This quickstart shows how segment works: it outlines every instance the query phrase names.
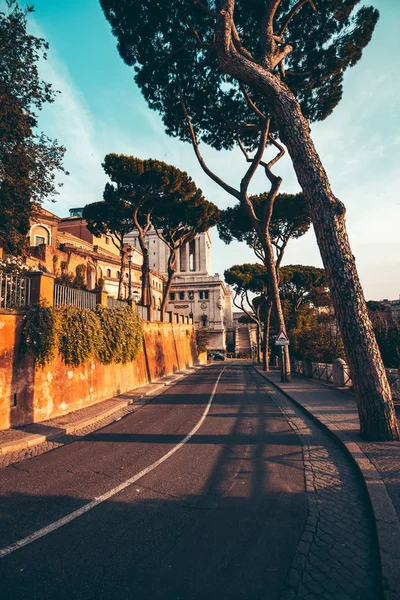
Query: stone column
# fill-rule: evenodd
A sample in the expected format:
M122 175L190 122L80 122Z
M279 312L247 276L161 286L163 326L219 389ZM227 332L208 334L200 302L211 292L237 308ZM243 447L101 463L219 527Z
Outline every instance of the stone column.
M37 303L41 300L46 301L50 306L54 306L54 285L55 275L49 273L45 273L41 271L34 272L27 272L26 275L31 281L31 292L30 296L31 300L31 303Z
M337 387L344 387L345 385L345 378L344 368L346 364L344 360L339 358L338 358L333 361L333 385Z
M190 252L189 243L186 243L185 246L185 250L186 254L185 255L186 273L190 274Z
M199 273L201 270L201 265L200 246L200 237L197 237L196 240L196 269Z

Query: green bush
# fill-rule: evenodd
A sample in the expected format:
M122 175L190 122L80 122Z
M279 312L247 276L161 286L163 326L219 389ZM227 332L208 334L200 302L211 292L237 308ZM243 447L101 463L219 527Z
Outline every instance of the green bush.
M94 356L103 364L118 363L126 363L134 360L138 355L141 348L143 331L141 319L128 307L110 309L98 306L96 311L82 309L72 306L65 306L54 308L41 304L33 304L25 311L21 337L20 356L32 353L38 366L43 366L53 359L58 350L64 363L76 367L82 365Z
M103 337L100 320L96 312L85 309L80 309L74 306L64 306L56 309L59 320L59 350L65 364L73 366L78 366L85 363L93 354L98 356L102 349L103 343Z
M26 311L23 318L23 324L21 333L20 354L20 358L30 354L34 356L35 364L42 367L50 362L54 357L57 349L58 333L58 321L56 313L54 309L42 302L39 304L32 304Z
M142 320L134 313L130 307L116 308L111 309L98 306L97 311L103 337L103 343L99 346L100 350L96 353L99 359L103 364L108 364L112 362L124 364L133 360L136 358L141 348L142 338Z

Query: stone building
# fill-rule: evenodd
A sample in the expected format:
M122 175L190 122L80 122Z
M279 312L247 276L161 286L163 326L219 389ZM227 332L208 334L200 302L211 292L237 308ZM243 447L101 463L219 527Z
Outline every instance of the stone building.
M167 309L187 315L193 315L194 324L198 327L206 327L209 333L208 344L209 350L216 350L225 351L227 343L227 331L232 328L232 291L222 280L218 274L211 275L211 239L210 232L205 232L197 235L193 241L184 245L180 250L177 262L177 271L174 278L168 304ZM147 245L149 249L150 266L162 275L167 276L167 264L169 252L168 248L159 238L154 230L150 230L147 235ZM134 231L127 235L126 240L135 248L139 247L136 231Z
M32 223L29 233L30 243L30 265L55 274L59 274L62 266L66 266L66 270L74 274L78 265L85 265L87 286L89 290L96 288L100 279L104 279L104 288L110 296L117 297L120 266L120 258L118 248L114 245L112 236L108 235L96 236L90 233L82 216L82 209L71 209L72 216L61 218L42 208ZM134 247L131 266L132 291L141 292L141 265L143 261L142 252ZM160 308L163 293L164 279L159 273L151 269L150 278L152 303L155 308ZM128 297L129 292L128 287L129 277L127 260L125 263L125 268L123 290L123 297Z

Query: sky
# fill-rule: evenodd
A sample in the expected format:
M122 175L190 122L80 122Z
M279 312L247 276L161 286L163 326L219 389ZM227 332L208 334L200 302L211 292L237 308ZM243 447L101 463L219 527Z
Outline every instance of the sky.
M61 91L55 103L44 108L40 117L40 125L44 132L66 146L65 166L71 175L59 178L64 184L55 203L45 202L44 207L60 216L68 216L68 209L100 200L106 179L101 163L107 153L112 152L162 160L188 172L207 197L222 209L233 204L234 200L203 173L190 145L166 136L159 115L149 109L133 79L133 70L125 65L117 52L115 39L97 0L32 0L35 10L30 26L33 33L43 36L50 44L48 59L40 64L41 77ZM369 0L381 13L372 41L364 51L361 61L345 74L344 97L331 116L323 122L312 125L312 136L336 195L347 206L346 222L362 285L367 299L400 298L400 74L398 52L398 24L400 20L400 2L396 0ZM244 244L235 243L227 246L218 239L217 230L212 230L212 271L221 273L235 263L256 262L254 255ZM218 152L202 146L203 156L226 181L236 187L244 169L243 157L239 150ZM322 266L314 234L312 230L304 236L289 243L283 264L303 264ZM285 157L275 167L275 173L283 178L282 192L296 192L300 190L289 158ZM252 184L251 193L265 192L265 177L260 173ZM0 0L0 7L4 8L4 0Z

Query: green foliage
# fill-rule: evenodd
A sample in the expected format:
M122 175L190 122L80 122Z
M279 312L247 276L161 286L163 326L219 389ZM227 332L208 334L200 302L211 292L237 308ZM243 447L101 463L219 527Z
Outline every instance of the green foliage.
M290 265L283 267L279 270L280 282L279 286L282 298L289 300L295 311L299 309L302 303L307 302L312 302L317 306L331 306L331 301L329 291L326 285L326 274L324 269L311 266L299 265Z
M95 312L90 310L80 309L74 306L64 306L57 309L60 326L59 328L60 332L58 343L60 353L65 364L76 367L88 361L92 355L99 356L103 348L104 340L99 318Z
M108 309L100 306L97 309L97 315L99 319L103 338L103 342L97 352L97 356L103 364L116 363L126 363L134 360L137 356L142 346L142 334L143 336L142 322L139 316L134 313L130 307Z
M29 306L25 311L21 337L20 355L33 354L36 365L43 366L51 362L58 350L64 363L76 367L82 365L94 356L103 364L118 363L125 363L135 360L141 348L143 332L142 321L129 307L108 309L100 306L95 311L80 309L73 306L65 306L54 308L41 303Z
M291 0L283 0L279 3L262 0L236 0L233 16L234 26L228 18L227 39L232 28L241 38L234 43L222 40L223 21L221 8L228 5L217 0L208 2L165 0L131 0L124 2L117 0L100 0L101 5L117 39L119 52L123 60L135 69L135 79L150 107L161 113L167 134L188 141L188 131L182 117L178 91L180 85L199 139L217 149L235 146L238 130L247 145L253 146L261 125L240 91L239 82L235 77L227 75L229 58L238 56L236 62L248 63L247 69L251 71L251 62L255 62L255 71L271 70L276 78L282 78L300 103L304 115L312 121L324 119L331 113L342 97L344 72L360 60L364 48L369 43L378 18L378 11L372 7L364 6L361 0L326 0L316 3L317 11L313 11L309 3L305 3L290 21L280 42L276 43L295 3ZM256 104L268 117L272 111L267 103L268 97L260 88L260 81L255 75L251 95ZM284 74L273 59L285 50ZM272 32L265 26L271 16ZM222 53L226 60L217 60ZM223 53L226 42L229 48Z
M278 253L284 251L289 239L297 239L306 233L309 229L311 221L303 193L293 194L287 194L281 193L275 199L269 230L270 239L277 249ZM264 252L258 236L252 225L245 208L239 204L222 211L217 227L220 238L228 245L235 240L246 243L260 260L264 259ZM250 197L256 216L261 220L268 200L268 194L264 193Z
M372 314L371 318L375 334L380 350L385 367L390 368L400 368L400 322L394 321L388 322L382 318L379 314Z
M332 363L335 358L345 358L342 340L334 316L328 313L319 313L313 308L309 306L303 306L296 314L295 319L292 319L288 330L291 346L291 350L294 356L303 359L311 359L312 361L321 362Z
M0 198L0 246L14 254L22 254L26 247L30 220L40 203L45 199L58 193L54 172L63 171L62 161L65 150L58 142L37 131L37 113L47 103L55 101L55 94L50 84L41 80L38 71L39 60L46 59L47 43L44 39L30 35L27 31L28 15L33 12L33 7L20 8L18 2L8 1L8 12L0 12Z
M57 347L58 335L58 320L57 315L54 309L43 303L30 305L25 311L21 334L20 353L21 358L27 355L33 355L35 364L42 367L51 362L55 355Z
M196 331L196 341L197 349L199 353L202 353L207 351L207 343L209 338L209 334L207 329L205 328L197 328Z
M86 265L84 264L78 264L75 270L75 276L73 282L73 287L77 289L86 290Z

